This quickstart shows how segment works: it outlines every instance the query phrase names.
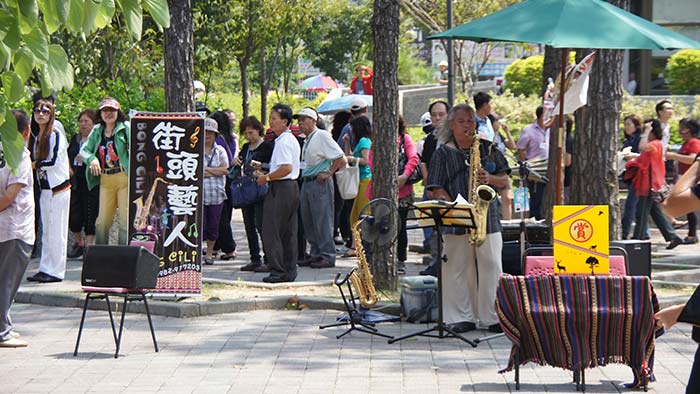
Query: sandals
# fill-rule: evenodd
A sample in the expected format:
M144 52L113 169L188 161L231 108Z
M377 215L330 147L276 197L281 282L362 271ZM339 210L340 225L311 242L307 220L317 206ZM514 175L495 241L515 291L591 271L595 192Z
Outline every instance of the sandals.
M357 253L355 249L349 249L341 256L344 258L346 258L357 257Z

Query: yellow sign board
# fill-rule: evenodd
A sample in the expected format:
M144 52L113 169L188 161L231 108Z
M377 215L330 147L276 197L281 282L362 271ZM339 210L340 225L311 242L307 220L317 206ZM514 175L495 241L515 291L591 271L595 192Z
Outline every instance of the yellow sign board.
M558 274L608 274L610 270L609 261L609 207L602 205L590 206L560 205L554 207L553 215L554 263L554 272Z

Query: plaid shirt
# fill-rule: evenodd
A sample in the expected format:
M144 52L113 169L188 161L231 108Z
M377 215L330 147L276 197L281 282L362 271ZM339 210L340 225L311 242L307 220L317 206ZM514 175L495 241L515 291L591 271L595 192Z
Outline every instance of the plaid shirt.
M226 185L226 175L219 176L215 176L205 177L203 181L203 205L217 205L223 203L226 198L225 183ZM212 151L210 155L204 154L204 160L205 168L218 167L222 166L222 164L228 164L228 157L224 148L220 145L214 144Z
M469 180L471 173L468 163L470 162L470 152L457 149L443 144L433 154L429 167L428 184L427 188L431 190L439 188L445 189L454 200L459 193L466 199L469 195ZM487 162L495 163L495 169L492 174L510 173L510 169L504 156L496 149L489 149L488 143L482 141L480 147L482 167L486 167ZM487 215L487 233L494 233L502 231L500 220L500 201L496 199L490 203ZM443 233L459 235L467 233L465 228L452 227L443 229Z

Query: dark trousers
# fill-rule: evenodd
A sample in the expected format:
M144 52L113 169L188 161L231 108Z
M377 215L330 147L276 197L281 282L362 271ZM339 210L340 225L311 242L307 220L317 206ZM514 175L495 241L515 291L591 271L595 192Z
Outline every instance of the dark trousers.
M339 226L341 235L345 241L345 246L349 248L354 248L352 241L352 233L350 220L350 216L354 202L354 199L347 200L342 200L341 209L339 219Z
M69 226L71 232L78 233L84 230L86 235L95 235L95 223L98 215L99 207L99 186L89 190L87 186L86 177L74 175L72 183L70 203Z
M297 239L299 199L299 188L295 180L271 181L269 190L265 199L262 230L263 246L268 265L271 270L271 275L291 281L295 279L297 274L296 265L298 249Z
M405 262L407 259L407 253L408 241L406 225L409 208L405 207L401 207L398 209L399 217L399 224L397 246L397 260L400 262Z
M218 239L219 235L219 226L221 219L221 215L224 204L220 203L221 204L209 205L203 205L203 239L206 241L214 241Z
M539 220L544 218L542 214L541 208L544 191L546 185L544 183L536 182L529 182L528 185L530 193L530 199L529 203L530 211L530 217L533 217Z
M244 224L248 245L250 256L252 262L261 262L261 256L260 254L261 250L259 242L259 234L262 238L263 208L265 202L261 202L242 208L242 212Z
M230 190L230 180L227 176L226 181L226 192L227 198L224 203L219 223L218 237L214 247L215 250L220 250L226 254L236 251L236 244L233 238L231 224L233 205Z
M633 184L629 184L622 219L622 239L627 239L632 229L632 223L635 219L638 200L636 193L636 191L632 185Z
M697 227L699 214L696 210L687 214L688 226L688 237L696 237Z
M637 208L636 222L633 239L648 239L649 215L653 219L659 229L667 242L669 242L678 236L672 226L667 219L661 208L660 204L655 203L649 196L639 196Z
M699 344L695 354L695 356L686 390L686 394L695 394L700 393L700 346Z

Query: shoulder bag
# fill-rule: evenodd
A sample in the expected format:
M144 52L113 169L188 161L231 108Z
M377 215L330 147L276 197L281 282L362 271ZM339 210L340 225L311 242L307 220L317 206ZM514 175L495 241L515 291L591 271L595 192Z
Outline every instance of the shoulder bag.
M340 170L335 173L336 183L337 184L340 196L345 200L354 199L358 193L360 180L359 179L359 168L356 164L352 165L349 163L344 169Z
M406 165L408 161L408 158L406 154L404 140L405 142L406 134L401 138L400 147L398 161L398 174L399 176L403 174ZM420 170L420 163L418 163L409 177L406 182L406 184L414 184L420 182L422 179L422 174Z

